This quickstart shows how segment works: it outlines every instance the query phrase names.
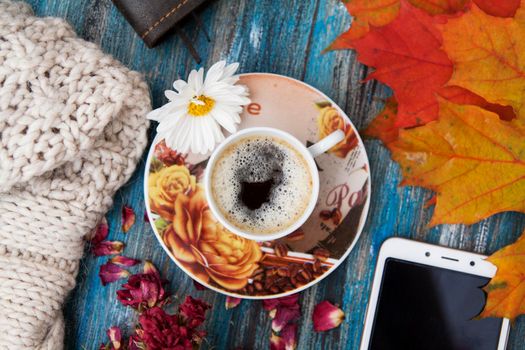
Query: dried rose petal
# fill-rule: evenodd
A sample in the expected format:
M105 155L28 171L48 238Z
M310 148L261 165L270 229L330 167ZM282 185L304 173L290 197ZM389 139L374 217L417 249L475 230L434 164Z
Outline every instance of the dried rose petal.
M263 300L263 309L265 309L267 311L271 311L275 309L279 304L279 298L274 298L276 299L267 299Z
M89 239L91 243L96 245L97 243L101 242L107 238L109 231L109 227L107 221L105 217L103 217L101 221L92 233L90 238Z
M107 334L110 341L112 348L110 349L114 350L118 350L121 349L122 336L120 328L116 326L113 326L107 330Z
M276 332L280 332L283 328L291 322L299 318L300 316L300 308L298 304L292 306L279 306L276 308L276 312L272 322L272 330Z
M195 299L190 296L187 296L183 304L179 305L179 311L185 320L187 326L191 328L195 328L204 322L206 309L207 310L211 308L210 305L199 299Z
M278 298L276 299L279 301L279 305L284 306L292 306L297 304L300 294L298 293L290 295L284 297Z
M270 350L285 350L285 346L284 339L278 335L272 332L270 339Z
M206 287L194 280L193 281L194 287L199 291L203 291L207 289Z
M271 299L267 299L263 300L263 308L268 311L275 309L276 307L280 305L285 306L292 306L298 303L299 293L298 293L287 296L278 298Z
M268 314L271 319L274 319L276 315L277 310L276 308L271 310L270 310Z
M137 335L133 335L129 337L128 341L128 345L127 350L141 350L145 349L145 345L143 343Z
M134 266L140 263L140 260L135 259L120 255L117 255L109 260L110 262L120 266L124 266L129 267Z
M287 350L292 350L296 349L297 345L297 324L293 323L284 327L280 333L280 337L284 340L284 349Z
M92 253L96 256L103 256L116 254L120 254L122 251L124 247L124 243L119 241L103 241L96 244L96 245L92 247Z
M108 261L106 264L101 265L99 272L99 276L103 285L104 286L110 283L129 276L130 274L128 271L123 269L119 266L112 263Z
M226 297L225 308L228 310L236 307L241 303L242 299L234 297L228 296Z
M152 274L160 277L160 275L158 271L152 262L146 260L144 264L143 271L144 274Z
M135 335L132 336L137 347L150 350L171 349L192 349L194 344L198 342L203 337L203 332L192 329L181 323L179 315L172 315L168 314L159 307L154 307L145 311L139 315L139 327L136 328Z
M122 229L124 233L128 232L135 222L135 214L132 208L125 205L122 209Z
M297 324L291 323L284 327L282 331L279 334L272 332L270 340L270 350L295 350L297 345Z
M337 327L341 324L345 317L343 311L329 302L327 301L323 301L316 306L312 317L313 321L314 329L317 333L318 332L329 330Z
M117 299L124 305L129 306L138 310L141 311L145 309L163 305L167 302L165 291L163 287L166 281L161 280L159 273L151 262L146 261L144 267L144 273L131 275L126 284L122 285L123 289L117 291Z

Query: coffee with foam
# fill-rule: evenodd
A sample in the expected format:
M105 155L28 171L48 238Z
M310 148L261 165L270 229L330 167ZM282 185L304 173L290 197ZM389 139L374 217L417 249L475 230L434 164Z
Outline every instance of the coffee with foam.
M287 142L274 136L247 136L228 146L218 157L212 170L211 186L212 196L217 207L225 219L240 230L254 234L271 234L284 230L294 224L304 213L311 199L313 183L309 167L302 154Z

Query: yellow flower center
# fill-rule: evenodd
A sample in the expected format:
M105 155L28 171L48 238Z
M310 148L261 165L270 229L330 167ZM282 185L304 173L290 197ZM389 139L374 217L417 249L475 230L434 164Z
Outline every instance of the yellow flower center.
M203 95L195 96L190 103L188 107L188 113L195 117L200 117L208 114L213 108L215 104L215 100Z

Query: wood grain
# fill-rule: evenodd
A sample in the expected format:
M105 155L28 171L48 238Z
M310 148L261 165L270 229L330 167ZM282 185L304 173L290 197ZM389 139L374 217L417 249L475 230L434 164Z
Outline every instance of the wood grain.
M218 59L240 62L241 72L269 72L282 74L303 80L327 94L345 110L358 128L364 127L381 108L384 100L390 93L389 89L375 82L359 83L368 73L366 68L358 63L353 52L345 51L322 54L322 50L341 32L349 26L351 20L338 0L293 0L286 1L264 0L212 0L200 15L212 37L212 42L208 43L203 35L194 34L191 20L182 27L191 37L207 68ZM344 264L322 282L302 294L303 317L300 322L299 349L358 349L364 315L379 246L387 237L401 236L457 248L488 254L514 241L525 228L525 216L514 213L500 214L472 226L448 225L427 229L432 210L422 208L431 195L428 191L414 188L398 187L400 173L396 164L392 162L386 149L376 141L365 141L372 172L372 202L368 220L359 242ZM142 218L144 211L142 182L144 166L142 161L132 179L116 194L114 208L106 215L110 223L110 238L126 241L125 255L132 257L151 260L171 282L170 291L179 299L189 293L203 298L214 305L205 325L209 333L203 348L228 349L269 349L270 321L260 302L244 301L237 309L224 310L225 297L210 291L200 292L195 290L191 281L164 253L149 226ZM35 11L39 16L59 16L67 19L81 37L101 45L104 51L113 55L129 67L143 73L149 83L155 108L165 102L163 92L177 78L186 76L196 65L180 39L173 35L155 49L147 49L109 0L29 0ZM120 305L115 297L119 282L102 287L98 277L98 268L107 259L93 257L87 253L81 264L77 285L66 305L66 344L68 349L93 349L106 340L105 330L112 325L119 325L128 332L135 319L134 311ZM347 317L341 328L322 334L314 334L310 316L316 303L326 299L341 305ZM125 204L132 206L137 214L137 222L127 235L121 232L120 209ZM522 349L525 336L525 318L521 317L513 326L508 349Z

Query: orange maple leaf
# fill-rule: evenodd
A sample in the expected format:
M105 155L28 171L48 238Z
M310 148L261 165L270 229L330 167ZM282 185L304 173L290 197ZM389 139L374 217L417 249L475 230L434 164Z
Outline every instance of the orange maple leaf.
M367 34L370 29L370 26L377 27L383 26L391 22L397 17L400 7L399 0L351 0L345 1L343 0L348 11L352 15L353 19L351 27L348 31L342 34L330 45L328 49L336 50L341 49L348 49L352 41L362 37Z
M525 129L518 128L511 122L501 121L496 114L476 106L458 105L441 99L439 120L417 128L400 131L398 140L387 144L392 153L392 158L400 164L404 177L402 184L426 187L436 192L436 205L430 226L445 223L458 223L471 224L497 213L505 211L517 211L525 213Z
M399 129L396 125L397 119L397 102L394 97L390 97L385 103L383 110L376 116L368 126L362 133L365 136L371 137L378 138L386 144L387 143L396 140L398 137Z
M484 289L487 294L487 301L484 309L479 316L479 318L494 317L505 317L512 320L521 314L525 314L525 231L520 238L515 243L505 247L490 256L487 260L497 266L497 273Z
M341 49L347 49L351 42L366 35L369 31L371 27L380 27L388 24L396 18L399 12L401 0L342 0L346 8L353 18L352 24L349 30L341 35L330 45L328 49L336 50ZM424 10L431 15L446 14L452 14L464 10L471 1L469 0L406 0L411 4L416 7ZM520 4L520 0L501 0L497 1L491 0L473 0L477 5L488 14L495 16L506 17L513 17Z
M523 94L525 87L525 8L519 8L515 18L499 18L488 15L473 4L470 11L457 18L451 19L444 25L440 27L443 35L444 48L454 65L454 72L448 84L462 87L471 91L484 98L489 102L512 107L521 121L525 120L525 101Z
M380 139L385 144L397 140L400 128L398 123L397 106L397 102L393 96L387 100L384 108L372 121L367 128L363 131L363 135ZM457 104L475 105L498 114L500 119L510 121L516 117L511 106L504 106L490 103L481 97L465 89L454 86L440 88L437 93L439 96ZM437 119L437 114L434 118Z

